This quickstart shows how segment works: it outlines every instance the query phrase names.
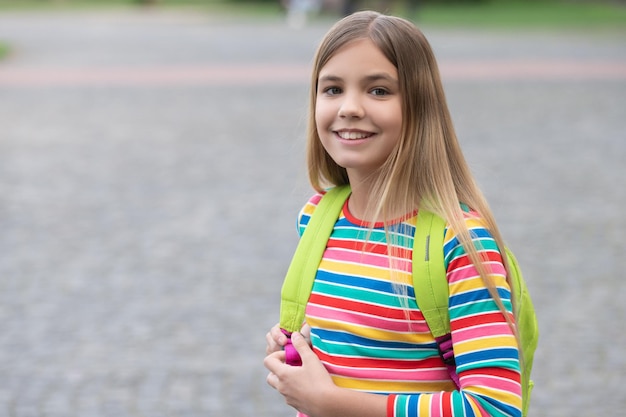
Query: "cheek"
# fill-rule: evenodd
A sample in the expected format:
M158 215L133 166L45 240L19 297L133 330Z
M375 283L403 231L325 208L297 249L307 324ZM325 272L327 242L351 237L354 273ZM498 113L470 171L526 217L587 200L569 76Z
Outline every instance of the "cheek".
M402 129L403 118L401 106L395 106L386 113L385 122L390 129L390 130L394 132L399 136Z
M319 133L327 130L332 120L331 115L327 106L320 105L316 105L315 114L315 122Z

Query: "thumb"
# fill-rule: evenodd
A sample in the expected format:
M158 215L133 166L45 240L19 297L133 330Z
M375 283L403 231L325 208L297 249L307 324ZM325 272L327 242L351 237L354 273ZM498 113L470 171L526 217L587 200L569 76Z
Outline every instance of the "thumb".
M294 332L291 336L291 340L294 347L304 362L306 356L313 354L314 355L309 344L305 338L302 334L298 332Z

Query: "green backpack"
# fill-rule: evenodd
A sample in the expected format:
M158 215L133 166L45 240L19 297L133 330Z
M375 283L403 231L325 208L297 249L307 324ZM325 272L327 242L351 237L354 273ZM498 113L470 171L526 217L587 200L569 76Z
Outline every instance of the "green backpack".
M433 335L437 341L441 355L448 368L451 377L459 387L450 337L450 322L448 310L448 286L443 256L443 244L445 221L440 217L425 210L419 210L414 238L413 259L413 277L415 294L419 294L419 306ZM283 332L289 337L292 332L299 331L304 321L306 305L312 290L313 283L328 240L345 202L351 191L349 186L341 186L330 189L319 202L299 242L283 284L281 293L280 326ZM534 354L538 340L538 327L533 304L515 258L508 248L504 249L508 258L513 294L517 305L516 321L520 338L523 361L521 376L523 407L523 415L527 416L530 394L534 383L530 379ZM297 353L289 341L285 348L287 363L298 366L301 362Z

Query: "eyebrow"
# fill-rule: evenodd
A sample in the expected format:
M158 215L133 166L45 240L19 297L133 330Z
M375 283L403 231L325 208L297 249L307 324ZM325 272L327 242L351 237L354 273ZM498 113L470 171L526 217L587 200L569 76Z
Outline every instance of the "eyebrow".
M367 82L372 82L382 80L394 83L398 83L398 80L387 73L376 73L368 75L363 79ZM318 82L335 82L342 81L341 77L334 75L330 74L319 77Z

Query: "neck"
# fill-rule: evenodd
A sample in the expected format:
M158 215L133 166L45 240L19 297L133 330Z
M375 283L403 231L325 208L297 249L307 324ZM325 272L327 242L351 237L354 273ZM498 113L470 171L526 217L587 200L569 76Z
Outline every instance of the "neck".
M404 217L417 207L407 210L403 210L385 213L380 213L375 216L372 212L377 206L379 202L372 199L377 198L372 193L373 185L372 181L357 179L349 175L351 190L351 194L348 201L348 208L353 216L363 221L370 223L374 223L386 221L392 222Z
M369 201L369 195L365 192L367 191L352 187L352 192L349 198L348 203L348 207L350 211L353 216L361 220L369 222L375 222L377 219L371 219L367 218L366 213Z
M359 177L353 173L348 172L348 174L351 190L351 194L349 198L348 205L351 214L361 220L370 222L371 221L376 221L376 219L369 219L365 218L369 207L371 210L371 182Z

